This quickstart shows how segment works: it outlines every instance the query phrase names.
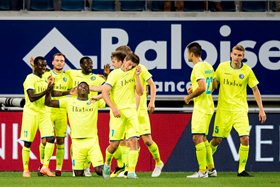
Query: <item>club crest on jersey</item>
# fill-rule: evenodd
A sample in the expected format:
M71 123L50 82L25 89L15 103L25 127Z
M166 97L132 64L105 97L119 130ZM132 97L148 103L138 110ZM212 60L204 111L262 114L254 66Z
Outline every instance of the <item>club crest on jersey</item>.
M67 82L67 78L65 77L63 77L63 81L66 82Z
M97 78L94 76L93 76L89 79L94 80Z
M239 77L241 79L245 78L244 77L244 74L240 74Z
M90 99L88 102L87 100L87 105L90 105L91 103Z

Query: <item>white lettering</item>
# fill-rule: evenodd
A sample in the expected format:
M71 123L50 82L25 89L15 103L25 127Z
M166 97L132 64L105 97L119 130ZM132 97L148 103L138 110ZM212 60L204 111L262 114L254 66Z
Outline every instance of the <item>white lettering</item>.
M254 48L256 44L256 42L255 41L247 40L246 41L242 41L238 43L238 44L243 46L246 50L245 54L245 58L243 58L247 61L244 61L246 64L252 68L257 64L257 60L258 60L256 55L255 53L248 50L248 48L254 49Z
M13 142L12 146L13 144L12 151L13 149L12 155L12 159L16 160L17 158L18 160L18 145L19 141L18 136L18 123L13 123L13 129L12 144Z
M167 61L166 54L167 54L166 51L167 46L166 42L162 42L160 41L156 42L152 41L144 41L140 43L135 50L135 53L139 56L140 60L140 63L144 65L148 70L151 69L167 69L167 64L166 59ZM149 50L154 50L156 53L156 58L153 60L148 61L145 56L145 53Z
M265 144L270 145L272 145L272 141L270 140L261 140L261 136L263 128L264 130L267 129L273 129L273 125L264 125L266 126L260 125L262 126L256 126L256 152L255 157L257 158L255 158L257 162L273 162L274 160L274 158L272 157L262 157L261 154L262 153L261 146Z
M227 139L229 146L230 149L233 156L234 161L238 161L239 159L239 155L237 150L234 144L234 142L230 134Z
M103 66L107 64L111 64L111 53L118 47L122 45L127 45L129 40L129 39L128 35L126 31L122 29L117 29L117 28L115 29L101 29L101 68L103 68ZM117 40L118 41L114 43L113 39Z
M6 125L5 123L1 123L1 143L0 154L0 158L5 159L5 135L6 127L5 129Z
M181 69L182 67L181 59L182 53L182 40L181 38L182 34L181 29L181 25L179 24L173 24L175 25L171 25L171 69Z
M262 65L266 68L270 70L279 70L280 68L280 41L272 40L273 41L268 41L263 44L260 48L259 53L259 60ZM276 62L272 62L270 59L271 57L278 58L278 61ZM277 48L277 50L271 50L274 49Z

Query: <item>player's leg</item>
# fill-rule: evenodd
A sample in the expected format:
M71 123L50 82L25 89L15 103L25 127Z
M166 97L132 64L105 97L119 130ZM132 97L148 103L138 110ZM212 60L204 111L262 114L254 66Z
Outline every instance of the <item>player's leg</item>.
M192 175L186 177L189 178L206 178L208 177L207 168L206 169L207 163L206 158L207 156L206 151L206 147L204 141L205 134L209 131L207 129L209 122L208 118L209 119L207 114L201 113L195 110L194 110L192 115L191 128L193 142L196 150L196 156L199 167L199 168L198 172L196 172Z
M54 149L54 139L55 141L54 135L54 131L50 118L51 117L47 114L42 114L39 119L39 126L40 134L42 138L46 138L46 142L44 156L43 166L40 171L42 173L45 175L52 176L56 176L50 171L49 167L49 163L53 153Z
M91 138L90 143L93 146L90 146L89 153L88 157L92 164L94 168L96 174L100 176L102 176L103 166L104 162L102 153L100 147L98 137L94 137L96 138Z
M57 176L61 176L62 172L62 168L64 159L64 143L66 135L67 127L67 115L65 111L60 111L62 112L57 111L56 113L51 113L51 118L54 125L55 134L56 138L56 166L55 175Z
M121 140L121 141L118 148L117 149L114 153L113 157L115 158L117 162L117 166L111 174L110 176L111 178L116 177L120 174L119 173L123 172L125 168L125 163L123 161L124 146L126 146L124 140Z
M110 175L111 163L113 156L114 153L118 147L120 142L124 137L125 126L124 125L125 120L126 120L124 115L123 115L119 118L115 118L112 113L111 111L110 114L110 120L109 124L110 128L109 135L110 142L109 146L106 149L105 161L102 174L104 179L109 179Z
M246 164L248 159L249 151L249 136L250 130L249 125L249 121L247 113L241 112L237 112L236 114L235 112L234 122L235 120L234 127L235 129L238 133L240 138L239 157L240 157L239 161L239 165L238 172L237 176L245 177L252 176L245 170L246 168Z
M147 147L152 156L155 161L155 167L152 173L152 177L156 177L160 176L162 168L163 168L164 164L162 160L161 159L159 149L157 144L153 140L151 135L149 134L145 134L147 135L142 135L141 137L144 143Z
M24 111L23 114L22 121L21 134L20 139L25 142L22 150L22 157L23 169L24 169L23 173L23 177L31 177L31 172L30 174L29 168L30 148L36 134L38 128L38 124L36 120L36 118L37 114L35 114L32 112Z
M91 145L87 145L88 141L87 143L86 139L82 139L72 138L72 169L74 172L74 176L77 177L84 176L84 163L88 155L88 147Z
M139 128L138 115L136 110L126 110L122 112L125 113L127 117L126 130L126 136L128 141L128 145L130 148L130 150L128 156L128 172L127 177L132 179L136 179L137 177L135 170L138 161L139 153L139 144L138 140L139 136Z
M151 129L149 117L147 110L140 110L138 111L139 129L139 133L141 136L144 143L147 147L152 156L155 161L155 167L152 173L152 177L156 177L160 176L162 168L163 168L164 164L161 159L159 149L157 144L153 140L151 134Z

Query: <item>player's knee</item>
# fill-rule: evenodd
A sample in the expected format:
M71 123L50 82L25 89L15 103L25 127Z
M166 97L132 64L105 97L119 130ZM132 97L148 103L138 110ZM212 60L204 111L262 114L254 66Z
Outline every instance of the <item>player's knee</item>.
M249 136L242 136L241 138L240 136L240 141L242 145L247 146L249 145Z
M102 176L102 174L103 166L97 166L99 167L94 167L94 169L97 175Z
M222 138L214 138L211 140L211 144L214 146L218 146L222 141Z
M24 141L24 147L29 148L30 148L32 143L30 142Z
M54 137L49 137L45 139L47 140L46 141L49 143L54 143L55 139Z
M63 145L64 143L64 138L56 138L56 143L59 145Z
M74 170L75 176L84 176L84 170Z

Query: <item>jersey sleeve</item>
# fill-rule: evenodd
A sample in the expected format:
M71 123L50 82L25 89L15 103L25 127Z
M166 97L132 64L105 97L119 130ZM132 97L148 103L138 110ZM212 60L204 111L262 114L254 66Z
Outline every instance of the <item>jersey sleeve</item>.
M152 76L150 72L148 71L146 67L142 65L141 68L141 74L140 74L145 81L148 81Z
M59 99L59 108L67 108L69 98L66 97L64 98Z
M248 80L248 84L250 88L252 88L256 86L259 82L256 77L253 71L252 70L251 68L249 73Z
M201 63L199 64L193 67L195 68L193 69L196 80L196 81L200 80L205 79L205 77L203 71L203 67L201 65Z
M220 64L214 73L214 79L216 79L219 83L220 81L220 68L221 64Z
M117 80L115 77L116 77L116 72L114 69L108 76L108 77L105 83L113 87Z
M24 87L27 92L28 89L32 89L35 90L35 86L34 88L35 84L35 80L36 79L32 78L32 76L27 76L26 80L24 82Z

